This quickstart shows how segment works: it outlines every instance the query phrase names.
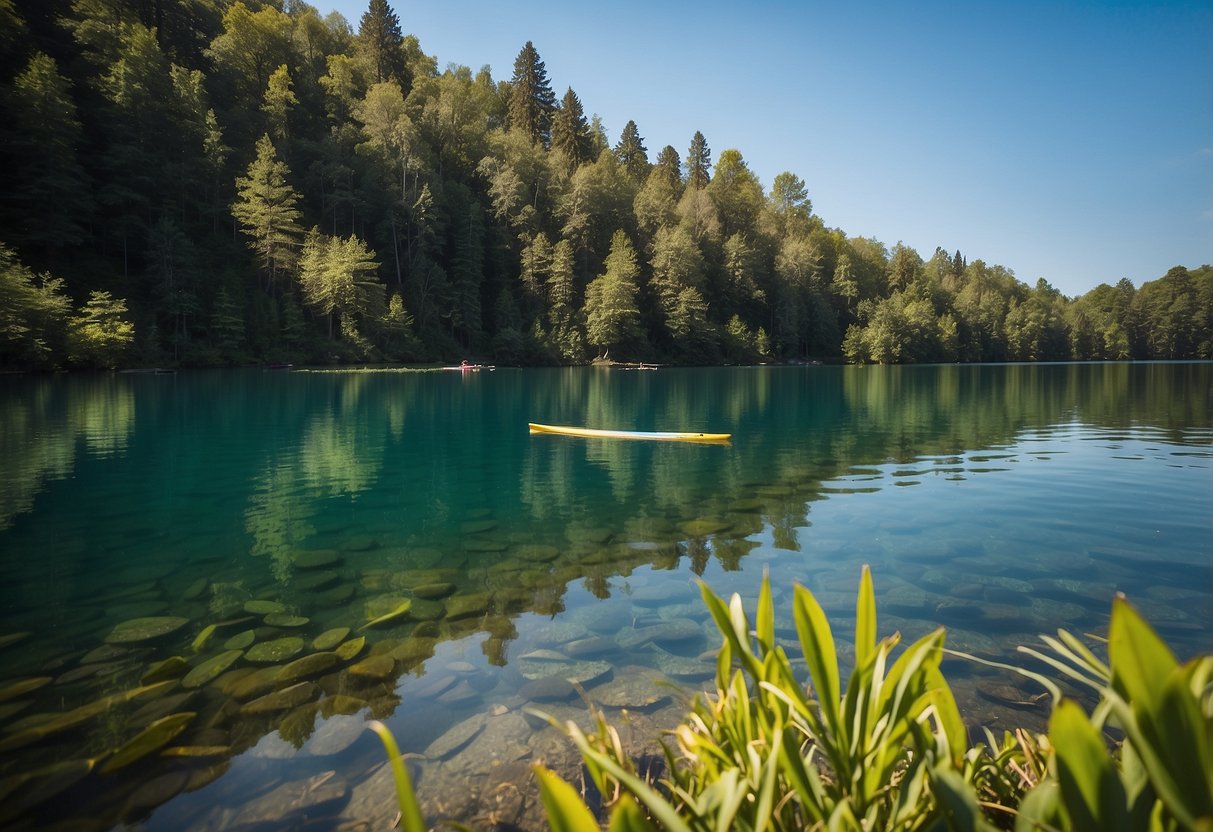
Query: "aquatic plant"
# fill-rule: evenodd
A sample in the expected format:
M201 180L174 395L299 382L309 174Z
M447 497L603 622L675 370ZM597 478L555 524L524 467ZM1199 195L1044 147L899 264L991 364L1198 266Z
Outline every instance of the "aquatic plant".
M752 623L737 594L727 603L701 584L703 599L723 637L713 692L696 696L689 714L671 733L665 776L656 783L640 774L601 710L592 710L594 729L587 733L571 720L561 728L580 750L588 774L608 809L610 830L950 830L1081 830L1092 829L1213 830L1213 656L1203 655L1181 665L1155 632L1121 596L1113 602L1106 662L1066 630L1042 638L1047 649L1019 648L1099 696L1090 715L1044 674L1013 668L1044 684L1055 704L1046 735L1019 730L972 744L941 668L945 634L941 627L900 651L897 633L878 640L871 574L864 567L857 599L854 668L843 690L833 630L810 590L797 586L792 614L809 673L808 687L797 680L792 662L776 640L769 578L764 577ZM549 825L557 832L596 828L598 821L578 791L539 764L535 768ZM396 778L403 808L417 805L405 776Z

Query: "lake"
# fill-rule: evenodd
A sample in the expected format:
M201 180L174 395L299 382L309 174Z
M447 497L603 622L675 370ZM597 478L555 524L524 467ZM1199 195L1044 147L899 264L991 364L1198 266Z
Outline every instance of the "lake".
M638 751L652 753L661 731L677 723L689 695L710 685L719 640L701 603L699 582L752 603L768 571L788 655L799 656L790 614L792 586L806 584L829 611L844 663L849 656L860 567L872 565L882 634L899 630L907 640L946 624L950 648L1025 666L1015 647L1062 628L1096 637L1105 632L1113 593L1124 591L1181 657L1213 649L1213 363L897 367L589 368L457 372L240 370L127 375L0 377L0 827L102 829L125 823L151 830L386 828L396 812L381 747L365 720L384 719L408 757L427 813L475 824L539 825L530 766L539 761L575 777L578 757L564 737L527 709L585 723L589 712L572 679ZM1048 709L1035 688L1015 675L952 657L944 667L971 726L1043 728ZM528 421L602 428L731 432L727 445L580 439L527 433Z

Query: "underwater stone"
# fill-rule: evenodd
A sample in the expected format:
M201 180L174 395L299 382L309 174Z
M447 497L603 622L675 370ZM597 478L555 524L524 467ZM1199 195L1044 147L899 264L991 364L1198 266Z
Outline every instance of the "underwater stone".
M483 616L488 612L492 596L488 593L477 593L473 594L449 597L444 602L447 619L453 621L467 618Z
M293 585L298 591L309 592L327 588L337 583L341 579L337 572L325 570L323 571L311 572L301 575L294 580Z
M284 604L274 601L262 599L256 599L254 600L246 601L243 606L245 612L255 615L264 615L277 613L281 614L287 612L287 608Z
M161 661L150 665L145 673L140 678L140 683L146 685L166 680L179 678L190 671L190 664L181 656L172 656Z
M395 661L390 655L369 656L348 668L348 673L353 676L377 680L389 679L394 674Z
M361 653L366 642L366 636L360 636L343 643L337 646L334 651L341 661L349 661L355 658Z
M188 673L182 681L182 686L186 688L199 688L214 680L244 654L242 650L229 650L203 662Z
M264 625L281 628L296 628L305 626L311 621L307 617L285 614L270 613L263 618Z
M189 619L175 616L158 616L137 618L123 622L116 626L105 639L106 644L120 644L137 643L155 640L176 632L189 623Z
M250 648L245 656L247 661L260 664L281 662L294 657L304 649L305 643L301 637L286 637L256 644Z
M421 599L434 600L445 598L450 595L456 590L456 586L452 583L446 582L439 582L420 585L414 587L413 592L414 596Z
M521 686L518 691L519 695L527 701L542 702L567 701L577 696L577 691L573 684L566 679L554 676L540 678L528 681Z
M322 569L342 564L342 559L336 550L307 550L294 553L293 564L296 569L303 570Z
M320 675L338 664L339 658L335 652L318 652L300 658L286 665L281 669L277 678L279 683L288 683Z
M246 649L252 645L256 639L256 634L254 630L250 629L241 632L227 639L224 645L224 649Z
M320 651L331 650L345 640L351 631L350 627L338 627L326 631L317 636L312 643L313 648Z
M471 743L484 729L487 722L487 716L483 714L477 714L453 726L430 744L423 753L426 758L437 760L444 759L453 755Z
M268 713L295 708L308 702L314 698L319 691L318 686L312 682L301 682L290 687L264 695L245 704L241 709L242 714L251 715Z
M183 712L167 716L153 723L117 750L106 761L99 770L103 774L112 773L160 749L184 730L196 716L196 712Z

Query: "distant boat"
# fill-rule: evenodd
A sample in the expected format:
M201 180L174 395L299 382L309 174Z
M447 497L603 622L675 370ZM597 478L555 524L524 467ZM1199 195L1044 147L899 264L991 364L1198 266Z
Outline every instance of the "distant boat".
M462 364L462 365L442 367L438 369L449 371L474 372L473 371L487 370L491 371L496 369L494 365L468 364Z
M533 423L528 423L530 434L551 434L576 437L664 441L675 441L709 443L728 443L732 434L724 433L680 432L659 432L607 430L567 426L556 426Z

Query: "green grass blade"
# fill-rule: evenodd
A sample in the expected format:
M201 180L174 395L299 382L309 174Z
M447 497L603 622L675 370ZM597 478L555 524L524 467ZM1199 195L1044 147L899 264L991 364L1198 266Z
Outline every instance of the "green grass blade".
M400 828L405 832L427 832L427 828L414 792L411 781L392 733L385 724L373 719L367 726L378 735L384 745L390 764L396 788L400 812Z
M763 577L758 602L755 625L757 639L764 652L773 650L775 645L774 611L770 585L769 569L764 568Z
M866 563L862 569L856 609L855 649L857 666L866 664L874 654L876 648L877 628L876 608L870 567Z
M541 796L548 822L552 832L579 832L597 829L597 822L593 815L583 802L575 789L555 774L541 765L536 764L533 768L539 783Z
M1141 706L1153 712L1158 708L1165 683L1178 664L1170 650L1122 595L1114 599L1109 630L1109 661L1112 671L1112 686L1128 701L1133 703L1135 708Z
M1079 705L1070 700L1062 700L1055 708L1049 724L1049 736L1056 753L1058 779L1064 807L1075 829L1125 830L1128 817L1126 793L1108 754L1103 738L1090 723Z
M657 827L646 818L631 795L623 793L611 814L608 832L657 832ZM590 830L595 827L585 827Z
M836 648L829 623L819 603L807 588L797 584L794 596L794 618L803 653L824 719L830 730L836 735L845 735L845 730L840 723L840 687Z

